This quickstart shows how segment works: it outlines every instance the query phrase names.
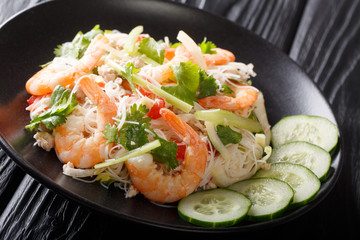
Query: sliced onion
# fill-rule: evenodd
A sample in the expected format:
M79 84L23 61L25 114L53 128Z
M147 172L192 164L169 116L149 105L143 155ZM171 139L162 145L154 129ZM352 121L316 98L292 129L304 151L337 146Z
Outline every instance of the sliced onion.
M207 66L203 57L200 47L196 44L192 38L183 31L180 30L177 36L177 38L185 47L190 53L192 55L193 59L193 63L197 64L201 69L206 70L207 68Z

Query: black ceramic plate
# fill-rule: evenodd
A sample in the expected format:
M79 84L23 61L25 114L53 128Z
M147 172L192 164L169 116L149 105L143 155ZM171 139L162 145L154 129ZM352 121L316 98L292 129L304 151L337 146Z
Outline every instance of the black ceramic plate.
M183 30L200 43L205 36L219 46L234 52L238 61L254 64L257 75L253 80L253 84L264 92L269 120L272 125L285 116L296 114L309 114L323 116L337 123L331 109L319 90L304 72L283 53L252 33L226 20L201 11L176 4L158 1L80 0L74 1L62 0L46 2L16 15L0 28L0 65L2 69L0 87L0 127L2 148L28 173L43 184L66 197L94 210L117 217L158 227L187 231L243 231L252 230L286 222L298 217L317 205L330 192L338 177L342 162L339 149L334 155L330 175L324 183L314 200L307 205L269 222L254 223L244 222L232 227L221 229L206 229L186 223L178 217L176 209L157 206L140 196L130 199L124 198L124 193L117 189L107 190L98 184L88 184L75 180L62 174L62 165L58 160L54 152L46 152L33 145L32 133L23 129L29 121L29 114L25 111L27 95L24 87L26 80L39 69L39 65L47 62L53 58L53 50L58 44L71 40L79 30L87 31L97 24L103 29L117 29L123 32L128 32L137 25L143 25L146 32L158 39L168 35L171 41L176 41L176 36L179 30Z

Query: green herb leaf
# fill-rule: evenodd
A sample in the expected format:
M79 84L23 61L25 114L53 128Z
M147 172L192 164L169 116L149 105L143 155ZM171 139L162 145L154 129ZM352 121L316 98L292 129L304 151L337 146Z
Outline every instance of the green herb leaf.
M39 124L44 124L45 127L50 130L54 129L57 126L66 122L66 116L70 114L74 110L78 104L75 94L71 95L71 90L58 85L54 90L50 98L50 108L41 114L33 118L30 123L25 128L38 131Z
M67 57L76 59L80 59L81 58L88 47L92 39L98 34L104 32L100 29L100 25L96 25L93 29L88 32L84 34L80 31L75 35L74 39L70 42L66 42L61 45L59 45L54 49L54 53L56 57Z
M216 83L216 79L210 75L208 76L204 70L199 72L200 76L200 80L199 85L198 94L197 98L200 99L208 96L212 96L216 95L218 86Z
M108 122L105 126L105 130L103 130L104 138L108 139L106 143L106 144L113 143L119 143L120 141L118 130L116 126L109 123Z
M211 50L217 47L216 46L213 42L209 41L208 42L206 37L205 37L202 43L199 44L200 48L202 52L202 53L207 54L215 54L216 52L215 50Z
M197 65L190 62L181 62L180 65L171 67L175 77L177 81L177 85L172 85L162 86L161 88L169 93L182 100L189 104L193 105L193 103L196 99L196 92L199 86L200 77L199 73L200 69Z
M141 70L137 68L132 64L134 63L128 62L125 66L123 71L120 72L121 76L127 80L128 81L132 91L134 92L136 88L133 82L133 75L139 72Z
M217 125L216 130L219 137L224 146L230 143L235 144L239 143L240 142L242 138L242 134L231 129L229 126Z
M160 44L154 39L150 37L149 37L141 40L141 41L139 44L139 52L146 55L149 58L160 64L163 64L165 53L163 46Z
M160 140L158 141L162 144L151 152L153 156L155 161L164 164L168 170L172 169L177 167L179 163L176 158L177 152L177 143L167 141L158 136L155 132L150 126L151 118L146 116L148 110L145 105L139 105L139 107L135 104L130 107L129 113L128 111L125 119L127 122L123 124L120 130L118 130L118 121L114 125L108 124L105 127L104 134L104 138L108 139L107 143L115 142L120 144L130 151L141 147L149 142L148 136L150 131L154 137L155 140Z
M153 155L155 161L164 164L167 170L175 169L179 164L179 163L176 157L177 155L177 144L174 142L167 141L157 136L156 139L160 140L161 146L153 150L152 150L151 154Z

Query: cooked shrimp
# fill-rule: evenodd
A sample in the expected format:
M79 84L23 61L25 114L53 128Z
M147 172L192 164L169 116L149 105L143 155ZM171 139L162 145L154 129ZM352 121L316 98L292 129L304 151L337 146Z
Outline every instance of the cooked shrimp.
M79 85L81 89L89 99L92 102L97 105L97 128L93 134L85 133L84 117L82 116L69 115L66 123L55 128L54 135L56 153L62 162L66 163L71 162L76 168L89 168L100 162L104 161L105 157L101 149L105 149L106 140L103 136L103 131L107 123L113 123L113 117L115 117L117 113L117 107L110 99L106 93L87 75L85 75L79 79Z
M161 108L160 114L165 121L175 134L183 140L187 146L184 162L181 163L180 172L172 173L166 173L153 162L150 154L145 155L140 158L129 159L126 163L127 168L130 174L131 179L134 185L143 195L150 200L158 202L174 202L186 196L194 191L202 179L202 176L205 170L207 158L207 149L206 145L195 130L190 127L189 125L179 118L171 111L165 108Z
M214 48L213 50L217 51L216 52L215 54L203 54L204 59L207 65L221 65L226 64L230 62L234 62L235 61L235 57L233 53L227 50L220 48Z
M236 91L235 97L223 96L209 96L198 100L198 102L202 107L207 108L217 108L230 111L234 111L245 108L249 107L253 104L254 104L257 99L258 95L258 91L252 87L247 87L243 86L237 88Z
M96 65L105 52L104 48L99 46L102 44L106 44L110 41L106 37L100 34L94 38L89 46L85 52L83 57L74 65L70 67L62 68L56 64L52 63L42 69L34 75L27 81L26 86L27 91L32 95L44 95L52 92L54 88L58 85L62 85L64 87L72 83L77 79L89 73Z
M173 73L170 67L178 65L182 62L186 62L190 60L190 56L183 45L179 45L175 50L174 55L169 62L163 64L159 66L153 67L150 71L150 76L158 82L161 83L168 80L172 75L173 77Z

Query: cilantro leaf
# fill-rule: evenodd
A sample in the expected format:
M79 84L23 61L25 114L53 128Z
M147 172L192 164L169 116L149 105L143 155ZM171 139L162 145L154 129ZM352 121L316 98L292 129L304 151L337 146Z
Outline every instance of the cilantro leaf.
M176 168L179 164L179 163L176 157L177 155L177 144L174 142L167 141L157 136L156 139L160 140L161 146L151 151L151 153L153 156L155 161L164 164L164 165L168 171L169 170Z
M163 64L165 53L163 46L157 42L156 41L156 40L150 37L140 40L142 41L139 44L139 49L138 51L143 54L144 54L151 59L160 64Z
M118 121L113 125L107 124L103 132L104 138L108 139L107 144L112 142L121 144L123 146L128 150L132 150L140 147L144 145L149 142L148 137L149 131L154 135L154 139L160 140L161 146L151 151L155 161L163 164L169 170L177 167L179 164L176 157L177 153L177 144L174 142L170 142L165 140L157 135L154 130L150 126L151 118L146 116L148 110L145 105L139 105L133 104L130 108L126 115L126 124L125 122L119 131L118 128Z
M203 41L199 45L202 52L202 53L207 54L216 54L216 51L211 49L217 48L216 47L216 45L212 42L211 41L207 41L207 40L206 36Z
M148 110L145 105L139 105L139 107L134 103L130 108L130 112L128 112L126 117L126 121L133 122L135 123L125 123L119 132L120 137L119 138L119 143L124 146L128 150L132 150L141 146L149 142L148 137L148 133L144 130L149 128L149 123L152 119L144 116L147 114Z
M103 130L104 138L108 139L106 143L106 144L113 143L118 143L120 142L118 130L116 126L109 123L108 122L105 126L105 130Z
M127 150L132 150L140 147L149 142L148 138L148 134L145 130L146 128L146 124L129 124L130 123L127 124L121 128L120 133L119 143L124 146Z
M50 108L41 114L33 118L29 124L24 127L31 130L31 131L35 129L37 131L40 124L43 124L47 129L51 130L60 125L66 122L66 116L70 114L74 110L78 104L75 93L71 95L71 89L66 89L59 84L54 90L50 98Z
M193 103L196 99L196 92L199 86L200 77L199 72L200 68L196 64L192 64L191 62L182 62L177 66L172 66L171 68L177 81L177 85L172 85L162 86L161 89L190 104L193 105Z
M107 144L113 142L118 143L125 147L128 150L132 150L141 146L149 142L148 137L148 132L144 131L149 128L149 123L152 119L144 116L147 114L148 110L145 105L139 105L139 107L134 103L126 114L125 122L119 131L117 127L118 123L117 121L114 125L108 124L105 126L105 130L103 132L104 138L108 139Z
M139 72L140 70L133 65L133 63L129 62L125 65L124 69L125 70L120 72L121 76L126 79L129 83L131 90L134 92L136 88L133 82L133 76L134 74Z
M58 47L54 49L54 53L56 57L67 57L76 59L80 59L81 58L88 47L92 39L98 34L104 32L100 29L100 25L96 25L93 29L88 32L84 34L80 31L75 35L74 39L70 42L66 42L62 44L57 46Z
M217 125L216 130L219 137L224 146L230 143L236 144L240 142L242 138L242 134L231 129L229 126Z
M197 98L200 99L208 96L212 96L216 95L218 86L216 83L216 79L213 77L209 75L209 76L206 74L204 70L199 72L200 76L200 80L199 85L198 94Z

